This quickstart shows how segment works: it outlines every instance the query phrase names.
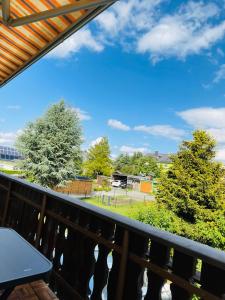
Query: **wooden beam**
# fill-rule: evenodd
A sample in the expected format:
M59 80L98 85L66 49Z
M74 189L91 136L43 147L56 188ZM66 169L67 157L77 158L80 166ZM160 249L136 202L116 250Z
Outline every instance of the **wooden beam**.
M5 23L7 26L10 19L10 0L3 0L2 3L2 13L4 25Z
M9 24L9 25L14 27L23 25L51 18L81 10L94 8L100 6L111 4L117 1L118 0L96 0L92 1L88 0L80 0L79 2L75 2L74 4L65 5L59 8L49 10L23 17L15 19L10 19Z

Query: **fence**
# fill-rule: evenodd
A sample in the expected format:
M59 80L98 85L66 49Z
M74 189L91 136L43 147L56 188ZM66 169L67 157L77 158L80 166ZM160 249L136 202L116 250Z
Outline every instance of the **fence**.
M92 180L72 180L74 181L70 181L65 187L58 187L54 189L58 192L59 192L67 194L71 194L84 195L86 196L91 194L92 190Z
M139 202L146 202L154 200L155 196L153 195L148 194L134 191L126 189L123 190L115 188L110 191L111 192L107 192L101 191L103 192L97 192L95 195L97 199L101 204L109 206L112 206L117 207L115 206L131 205Z

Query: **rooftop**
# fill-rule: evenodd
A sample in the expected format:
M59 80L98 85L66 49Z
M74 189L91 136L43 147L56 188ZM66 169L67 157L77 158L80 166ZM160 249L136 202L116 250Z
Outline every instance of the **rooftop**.
M158 151L153 152L155 153L149 153L149 157L150 156L156 159L158 161L156 162L163 163L171 163L171 159L170 157L171 153L167 154L158 152Z

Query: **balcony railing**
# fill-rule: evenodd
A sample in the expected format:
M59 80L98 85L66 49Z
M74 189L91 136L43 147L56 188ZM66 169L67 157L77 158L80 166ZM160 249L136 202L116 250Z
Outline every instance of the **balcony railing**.
M0 173L0 217L2 226L12 227L53 262L53 270L50 280L50 286L60 299L67 300L80 299L103 300L103 289L106 290L108 300L161 300L161 290L165 283L170 284L171 299L176 300L192 299L192 295L198 295L200 299L214 300L225 299L225 253L207 246L169 233L85 203L81 201L72 199L54 192ZM147 279L147 287L143 297L144 272ZM112 267L108 267L108 257L112 259ZM97 247L99 252L95 255Z

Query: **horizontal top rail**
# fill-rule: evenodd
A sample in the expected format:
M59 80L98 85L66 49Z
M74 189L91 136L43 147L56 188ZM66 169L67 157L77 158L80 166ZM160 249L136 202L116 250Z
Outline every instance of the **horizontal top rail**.
M44 194L48 197L52 197L62 202L67 203L71 206L78 208L81 210L101 218L101 219L109 221L124 228L128 230L150 238L150 239L165 245L168 247L171 247L188 255L199 258L210 264L220 268L220 269L225 270L225 252L208 246L192 240L158 229L154 227L126 217L111 212L84 202L83 201L66 196L59 193L32 183L28 183L26 180L20 179L14 177L0 172L0 176L12 182L19 183L40 193Z

